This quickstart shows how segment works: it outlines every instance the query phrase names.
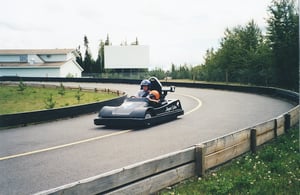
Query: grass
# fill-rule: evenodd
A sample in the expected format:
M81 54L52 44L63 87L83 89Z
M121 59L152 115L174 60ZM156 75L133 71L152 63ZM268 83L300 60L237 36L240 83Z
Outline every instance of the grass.
M300 194L300 167L299 134L299 125L296 128L290 129L288 133L279 137L275 140L266 145L263 146L254 154L249 153L243 156L233 160L229 163L217 169L211 171L203 178L193 178L157 193L161 195L198 194L277 194L281 195L290 194Z
M60 87L53 88L49 88L28 86L20 83L19 86L12 86L0 85L0 114L8 114L22 112L47 109L58 108L76 105L102 101L113 98L117 97L117 95L112 93L97 92L89 91L82 91L80 88L76 89L65 89L61 83Z

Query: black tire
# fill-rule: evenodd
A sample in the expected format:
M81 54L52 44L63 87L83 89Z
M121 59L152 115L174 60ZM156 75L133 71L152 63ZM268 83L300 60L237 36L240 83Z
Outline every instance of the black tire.
M147 119L151 119L152 117L152 113L149 111L148 110L145 114L144 119L146 120ZM151 122L150 121L146 121L145 124L146 126L150 126L151 124Z

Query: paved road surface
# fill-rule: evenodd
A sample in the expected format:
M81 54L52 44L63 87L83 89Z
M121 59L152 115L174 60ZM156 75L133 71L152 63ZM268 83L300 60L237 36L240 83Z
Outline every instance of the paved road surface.
M251 94L216 90L183 88L176 88L176 92L168 95L168 98L180 98L186 114L174 121L145 129L138 130L128 129L110 129L100 126L94 126L93 121L97 113L46 123L0 131L0 194L6 195L15 194L29 194L59 186L106 172L168 153L183 149L202 142L264 121L275 117L291 109L293 105L273 98ZM120 89L131 95L136 93L138 85L81 83L81 87L98 87ZM68 85L78 86L78 83L68 83Z

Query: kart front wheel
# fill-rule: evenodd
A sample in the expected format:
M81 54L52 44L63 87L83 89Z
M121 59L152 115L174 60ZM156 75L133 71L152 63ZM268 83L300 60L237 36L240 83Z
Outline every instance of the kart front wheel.
M150 112L147 112L145 115L145 119L149 119L153 117L152 116Z
M147 112L146 113L144 118L147 119L151 119L152 117L151 111L150 113L149 111ZM151 124L149 120L148 121L147 120L145 124L147 125L145 126L150 126Z

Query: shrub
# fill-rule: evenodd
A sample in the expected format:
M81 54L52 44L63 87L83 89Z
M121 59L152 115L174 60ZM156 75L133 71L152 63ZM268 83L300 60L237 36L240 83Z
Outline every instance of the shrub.
M45 108L48 109L53 109L54 108L56 103L53 99L53 95L51 94L50 93L49 97L46 98L44 102L45 104Z

